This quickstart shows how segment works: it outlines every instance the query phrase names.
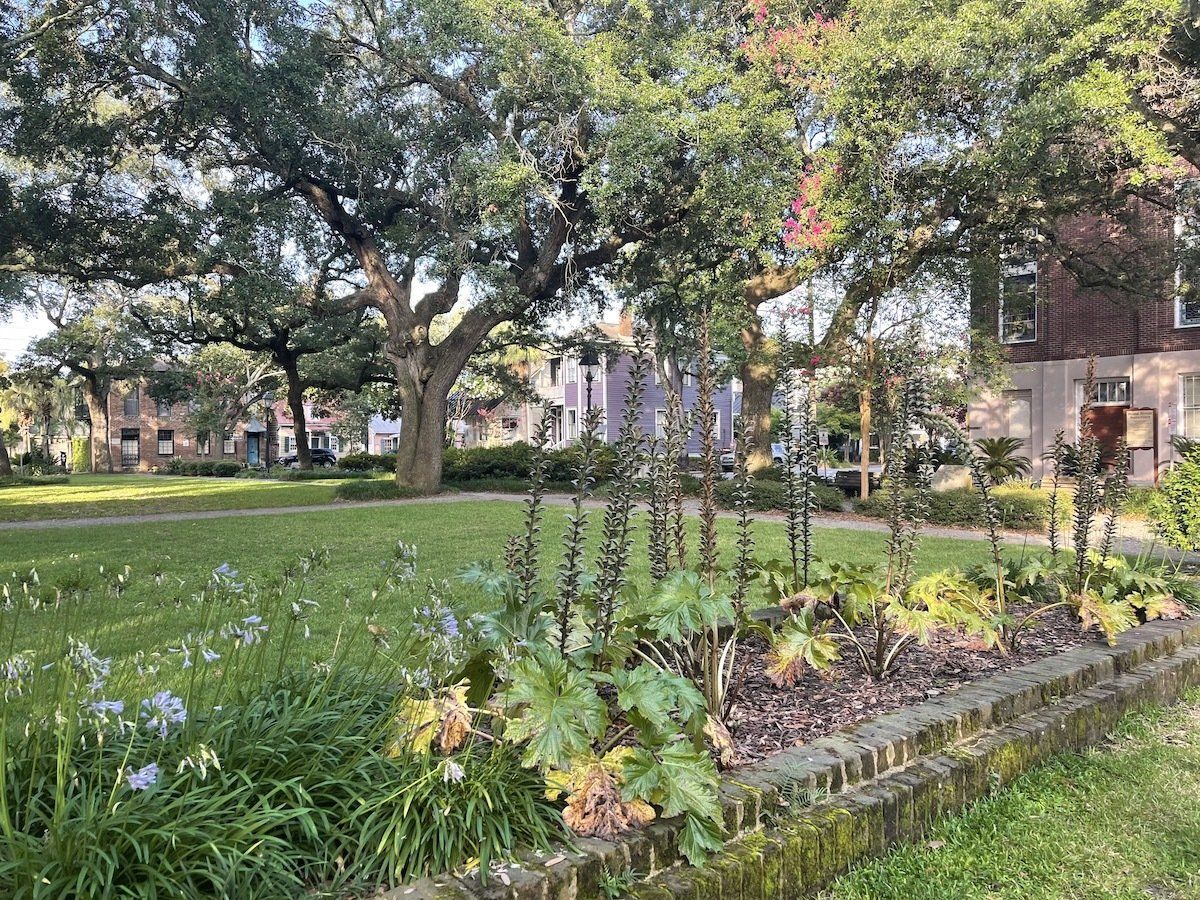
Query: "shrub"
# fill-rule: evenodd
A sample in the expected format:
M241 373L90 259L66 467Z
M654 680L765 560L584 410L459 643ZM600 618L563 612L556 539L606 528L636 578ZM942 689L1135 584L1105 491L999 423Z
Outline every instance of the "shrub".
M376 479L358 479L347 481L337 486L334 491L334 499L350 501L388 500L417 496L417 492L407 488L402 487L390 478L378 478Z
M983 470L995 485L1028 474L1031 470L1031 461L1020 452L1025 443L1021 438L1007 437L979 438L973 443L980 456Z
M756 511L787 510L786 486L780 481L769 479L759 481L757 477L750 487L749 500L751 508ZM842 509L844 497L841 491L831 485L817 482L811 486L816 510L837 511ZM735 509L737 485L733 479L725 479L714 488L718 505L727 509Z
M284 468L274 468L269 474L270 478L282 481L305 481L339 479L360 479L370 477L371 473L365 470L351 470L319 469L307 470Z
M481 447L468 449L450 448L443 452L443 478L452 481L460 481L484 478L523 478L527 476L532 464L532 448L528 443L518 442L510 445L494 447Z
M0 488L9 487L67 484L70 479L65 475L41 475L37 476L29 475L24 476L15 474L14 475L0 477Z
M396 455L362 453L346 454L338 459L337 465L339 469L354 471L367 471L375 469L394 471L396 467Z
M1024 484L1009 483L994 488L992 492L999 506L1002 527L1018 530L1039 530L1047 525L1049 499L1047 493ZM945 526L982 527L986 525L985 509L981 499L976 491L964 488L932 493L928 501L929 509L927 521L931 524ZM876 492L866 499L855 502L855 510L864 515L879 518L888 518L888 490L884 489ZM1064 498L1060 497L1059 502L1062 507Z
M212 464L211 474L216 477L233 477L241 471L243 467L241 463L232 461L217 461Z
M1200 452L1193 452L1178 462L1160 478L1159 489L1149 506L1149 514L1159 535L1172 547L1185 550L1200 550Z
M76 473L91 472L90 442L87 438L71 438L71 470Z

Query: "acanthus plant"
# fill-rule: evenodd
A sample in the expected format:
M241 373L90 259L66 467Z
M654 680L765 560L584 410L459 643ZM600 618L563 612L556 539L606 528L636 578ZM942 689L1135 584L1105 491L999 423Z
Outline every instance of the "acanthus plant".
M886 677L906 650L917 644L926 644L939 630L952 629L977 635L990 645L999 644L991 598L960 573L948 571L914 579L913 563L920 532L927 518L932 464L930 445L914 441L914 425L928 417L929 405L920 378L915 375L915 356L889 380L892 414L884 478L887 493L889 534L884 566L813 562L811 576L802 583L786 579L787 566L776 562L763 566L769 592L792 615L774 636L768 663L771 676L779 685L793 685L806 670L828 671L849 649L865 674L874 679ZM799 532L788 534L793 560L798 557Z
M598 562L586 565L585 544L593 523L587 506L593 492L599 413L585 417L583 436L575 448L575 494L563 537L563 554L553 579L541 577L542 471L536 456L524 532L511 547L507 571L481 564L469 568L463 577L496 600L496 609L473 620L479 650L465 670L460 706L487 718L494 739L520 747L525 765L541 770L554 794L565 794L564 820L579 834L609 838L661 816L685 815L680 847L686 858L697 863L720 845L721 825L717 770L704 739L711 720L705 688L719 623L733 618L732 600L718 589L715 552L715 502L701 528L714 530L701 540L702 571L680 568L686 557L683 530L673 523L679 460L687 437L674 432L663 440L661 458L649 458L638 420L649 366L644 329L638 328L629 388L615 442L616 465L600 521ZM644 468L654 475L650 544L652 563L662 580L640 596L627 582L627 573L633 546L633 511ZM705 351L700 357L701 422L712 417L710 359ZM716 470L710 429L705 452ZM674 429L686 420L678 412L670 417Z

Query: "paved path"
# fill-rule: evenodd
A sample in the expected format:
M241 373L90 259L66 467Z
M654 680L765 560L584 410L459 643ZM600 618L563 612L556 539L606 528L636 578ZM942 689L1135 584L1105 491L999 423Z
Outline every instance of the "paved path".
M416 498L267 508L179 512L66 519L46 519L0 523L0 532L7 531L202 520L230 517L268 516L320 512L342 509L407 505L423 503L473 502L522 502L521 494L464 491ZM1180 554L1155 543L1144 522L1123 522L1120 548L1124 553L1134 555L1152 550L1157 556L1165 551L1172 560L1182 559L1191 564L1200 564L1200 553ZM820 527L872 532L887 532L888 526L883 521L847 514L827 514L814 516L814 524ZM928 526L921 531L925 536L974 541L986 541L986 535L979 530L939 526ZM1004 532L1005 543L1032 546L1047 546L1047 540L1042 533ZM564 494L550 494L544 499L548 506L568 506L573 498ZM777 512L759 512L754 515L760 520L783 521L784 515ZM685 508L691 515L699 512L698 500L690 498L685 501ZM589 500L588 508L601 508L605 503L601 500ZM722 511L718 514L724 518L734 517L731 511Z

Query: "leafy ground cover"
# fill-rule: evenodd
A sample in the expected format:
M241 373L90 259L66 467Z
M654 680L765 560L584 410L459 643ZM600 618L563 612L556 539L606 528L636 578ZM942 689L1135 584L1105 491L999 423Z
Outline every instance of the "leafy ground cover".
M89 604L87 635L108 652L122 654L177 639L180 634L195 627L190 599L207 583L213 570L226 563L246 578L265 582L277 577L301 556L313 550L327 551L327 559L310 580L311 597L321 605L310 617L314 652L328 652L346 621L370 612L383 627L400 627L408 612L370 599L399 540L416 547L422 578L449 583L448 593L463 612L479 611L488 601L455 578L464 566L475 560L501 560L506 539L520 528L522 505L515 501L478 501L468 500L379 507L334 507L322 512L6 532L0 544L0 578L23 577L35 568L43 585L96 578L102 566L110 577L128 565L131 575L119 598ZM886 535L841 529L817 529L816 546L825 558L851 561L880 553ZM950 566L966 567L985 560L988 548L980 542L930 538L923 541L917 564L925 572ZM787 543L782 523L758 522L754 531L764 558L782 554ZM556 563L566 512L550 507L543 535L550 545L546 564ZM640 546L631 560L631 579L644 584L650 575L646 553ZM733 521L720 521L722 558L733 558ZM327 488L326 482L271 485L286 488ZM21 627L49 627L46 618ZM257 487L259 482L243 482L239 487ZM599 534L589 544L594 553Z
M239 509L253 509L323 504L332 501L336 487L344 481L335 479L312 482L289 482L261 479L236 479L125 475L73 475L66 484L16 486L0 492L0 521L21 521Z
M827 900L941 900L952 897L961 900L1078 900L1145 900L1193 900L1200 897L1200 693L1193 693L1183 705L1170 710L1156 710L1128 716L1104 746L1081 755L1062 755L1019 780L1011 788L972 807L964 814L940 824L923 845L904 848L883 860L862 867L839 880L823 897Z

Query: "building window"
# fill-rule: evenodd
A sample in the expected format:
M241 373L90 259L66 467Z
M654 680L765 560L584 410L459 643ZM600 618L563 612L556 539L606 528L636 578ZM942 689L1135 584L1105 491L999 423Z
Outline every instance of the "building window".
M1028 449L1032 431L1032 391L1009 391L1004 393L1007 423L1007 436L1022 440Z
M1176 327L1191 327L1200 326L1200 179L1189 179L1178 182L1176 186L1176 212L1175 227L1177 251L1176 286L1177 291L1176 310Z
M1200 374L1183 375L1181 381L1181 394L1182 432L1184 436L1194 439L1200 438Z
M1130 404L1130 379L1117 377L1119 378L1101 378L1096 380L1096 386L1091 399L1092 405L1101 406L1124 406ZM1080 381L1080 406L1083 400L1082 393L1083 383Z
M203 456L210 455L211 451L210 442L210 432L202 432L197 435L197 454Z
M124 396L123 405L123 414L127 417L137 417L140 411L138 390L135 386L132 391Z
M282 439L282 449L284 454L290 454L295 448L295 442L293 437L285 435Z
M568 357L566 361L566 382L573 384L578 382L578 361L573 357Z
M721 415L720 411L716 411L714 416L712 437L715 444L719 447L722 440L721 421Z
M164 400L156 400L156 415L159 417L168 417L171 413L172 405L170 401Z
M335 453L340 452L340 439L335 435L331 435L328 440L328 449Z
M562 358L554 358L549 361L549 372L550 386L555 387L559 386L562 382Z
M162 429L157 430L157 452L159 456L174 456L174 430Z
M1009 265L1004 268L1000 288L999 332L1001 344L1013 344L1037 341L1037 264L1035 260L1024 263Z
M137 467L140 462L140 442L139 429L121 429L121 467Z
M567 420L566 439L572 441L576 440L579 436L578 410L575 408L571 408L566 411Z
M660 408L655 410L655 437L663 441L666 437L667 410Z
M693 372L689 370L685 370L682 376L682 385L685 387L692 387L695 383L695 376Z
M234 435L231 431L224 434L223 445L223 454L232 455L236 453L236 443Z

